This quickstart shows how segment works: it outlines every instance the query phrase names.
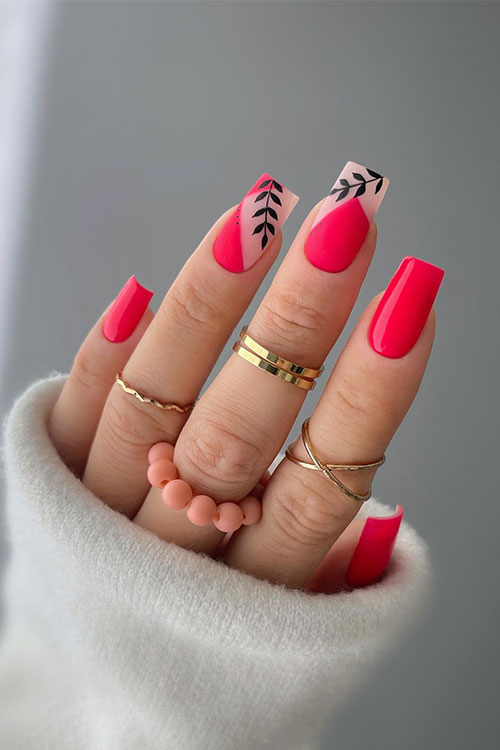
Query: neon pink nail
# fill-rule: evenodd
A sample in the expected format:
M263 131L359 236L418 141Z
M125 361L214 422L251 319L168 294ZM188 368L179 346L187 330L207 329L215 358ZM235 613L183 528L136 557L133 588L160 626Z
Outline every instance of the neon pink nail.
M410 351L420 336L440 287L444 274L443 269L419 259L408 256L403 260L388 286L378 305L372 320L369 332L369 340L374 351L388 358L400 358Z
M104 336L111 342L116 343L124 341L133 333L147 308L154 293L139 284L134 274L126 283L111 306L104 321L103 332Z
M232 272L240 273L253 266L269 246L277 230L281 228L298 201L298 197L267 174L263 174L246 195L226 223L215 240L213 252L215 258L221 266Z
M347 584L354 588L365 586L375 583L385 571L390 561L396 539L404 514L403 506L398 505L393 516L385 517L373 517L367 518L360 537L349 564L345 578Z
M390 181L378 173L354 162L347 162L332 189L319 210L305 245L305 255L315 267L328 272L341 272L351 264L363 244L370 226L382 202Z

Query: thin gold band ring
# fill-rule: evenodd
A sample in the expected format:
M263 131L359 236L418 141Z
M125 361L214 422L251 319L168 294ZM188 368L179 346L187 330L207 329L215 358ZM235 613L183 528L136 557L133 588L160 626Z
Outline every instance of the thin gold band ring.
M317 369L305 367L283 358L267 349L250 336L247 331L248 326L243 326L240 333L241 343L260 357L281 369L286 371L298 377L307 378L316 378L320 376L324 369L324 367Z
M164 411L171 410L180 413L185 413L192 410L194 408L195 404L180 405L173 402L164 403L153 397L144 394L137 390L126 381L124 380L121 372L116 373L116 382L122 389L126 393L133 396L142 402L150 404Z
M241 342L238 341L233 344L233 351L239 356L251 364L273 375L278 377L284 381L297 386L308 391L313 390L315 386L315 381L304 379L284 370L264 359L258 355L242 346Z
M303 443L306 451L311 459L312 463L300 460L291 451L291 444L286 451L286 457L295 464L307 469L321 471L327 480L334 484L345 494L351 498L359 502L366 502L371 496L372 491L371 488L365 494L358 494L346 486L333 472L336 471L356 471L377 468L385 463L386 458L384 454L381 458L374 462L365 464L341 464L323 463L317 455L316 451L311 442L309 432L309 418L303 423L301 435Z

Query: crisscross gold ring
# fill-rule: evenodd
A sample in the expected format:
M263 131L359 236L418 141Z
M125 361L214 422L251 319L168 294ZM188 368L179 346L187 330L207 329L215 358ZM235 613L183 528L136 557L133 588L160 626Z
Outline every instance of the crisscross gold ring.
M304 446L311 460L311 463L298 458L293 454L291 444L286 450L286 457L295 464L310 470L321 471L327 480L334 484L346 495L359 502L366 502L371 496L371 488L364 494L358 494L346 486L334 473L334 471L344 471L351 472L377 468L384 464L386 459L385 454L375 462L363 464L344 464L324 463L318 456L316 451L311 442L309 432L309 418L303 423L301 434Z

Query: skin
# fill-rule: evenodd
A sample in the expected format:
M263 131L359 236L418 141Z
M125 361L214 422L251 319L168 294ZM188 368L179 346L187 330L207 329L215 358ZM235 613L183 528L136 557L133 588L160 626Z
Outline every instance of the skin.
M253 367L233 353L189 416L163 411L138 401L113 385L117 370L138 389L163 401L195 402L219 355L280 251L280 234L257 263L242 274L232 274L218 265L212 254L213 241L231 212L227 212L212 227L167 293L155 317L149 308L132 336L125 343L109 343L102 334L104 314L84 341L48 424L53 441L65 462L97 496L111 507L168 541L223 558L229 565L262 578L292 586L306 586L322 562L322 575L341 580L362 527L355 517L361 505L345 495L318 472L308 471L284 459L261 492L264 511L260 523L242 528L229 538L213 527L194 527L183 512L168 510L146 480L148 449L162 439L176 444L175 465L197 493L208 494L220 500L237 500L250 493L281 448L305 400L306 392ZM433 310L416 344L403 358L390 360L372 351L366 335L380 295L371 301L353 332L330 376L323 374L324 390L310 421L310 437L320 455L338 463L363 463L375 461L383 454L417 393L432 346L436 318ZM319 368L340 335L351 312L375 251L377 230L374 223L351 266L339 273L328 273L311 266L304 254L304 244L320 204L316 205L305 220L248 328L251 336L285 358ZM355 472L346 481L355 492L367 492L375 471ZM308 460L300 437L293 448L297 456Z

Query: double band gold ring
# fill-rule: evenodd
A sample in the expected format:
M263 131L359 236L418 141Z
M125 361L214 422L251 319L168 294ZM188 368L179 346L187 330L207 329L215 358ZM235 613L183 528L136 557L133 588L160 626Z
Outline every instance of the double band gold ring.
M240 331L240 340L234 343L233 350L236 354L251 364L286 382L308 391L313 390L315 386L315 378L322 374L324 367L312 368L297 364L267 349L248 334L246 325Z

